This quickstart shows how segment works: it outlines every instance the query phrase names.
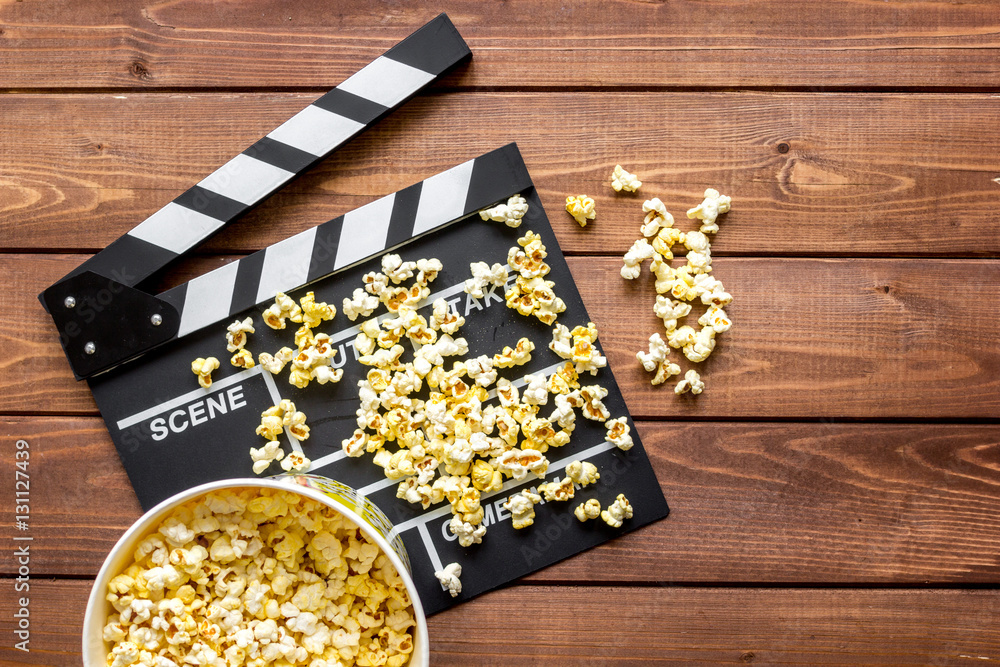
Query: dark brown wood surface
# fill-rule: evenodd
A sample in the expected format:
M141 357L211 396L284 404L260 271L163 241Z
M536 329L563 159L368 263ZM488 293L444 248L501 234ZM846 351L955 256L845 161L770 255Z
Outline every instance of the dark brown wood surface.
M0 314L0 477L9 481L2 507L13 507L14 441L32 442L31 653L13 650L16 561L12 511L0 526L0 664L76 665L88 583L113 544L141 511L86 386L74 381L36 294L440 10L448 12L474 51L474 60L299 179L173 270L163 284L180 282L514 139L522 151L673 511L670 517L430 619L433 664L989 664L1000 659L1000 152L1000 4L993 2L752 1L584 2L448 0L434 7L362 2L162 2L0 0ZM713 244L715 274L733 294L733 326L704 365L705 394L678 398L668 387L652 387L633 356L658 325L649 275L630 283L617 277L621 256L636 237L643 198L660 196L685 230L684 213L707 187L718 187L735 200ZM564 197L582 191L596 198L599 219L583 230L562 211ZM616 161L639 173L645 185L638 195L615 195L606 182Z

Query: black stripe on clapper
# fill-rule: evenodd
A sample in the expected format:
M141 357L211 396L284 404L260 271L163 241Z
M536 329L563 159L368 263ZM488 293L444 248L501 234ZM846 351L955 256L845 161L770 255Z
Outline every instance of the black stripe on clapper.
M391 248L407 241L412 238L415 220L423 182L419 182L415 184L397 192L395 196L384 248Z
M141 280L149 275L149 266L163 267L179 256L174 252L126 233L110 244L105 250L98 253L69 273L63 280L87 270L111 278L120 283L130 286L136 286Z
M179 196L173 202L194 211L208 216L223 222L227 222L235 218L247 210L250 206L200 186L195 185Z
M471 55L470 50L447 15L441 14L385 53L386 57L438 76L452 66Z
M273 139L265 136L244 151L243 154L284 170L297 174L321 158Z
M265 256L265 251L259 251L239 260L230 308L230 315L236 314L256 305L257 301L257 294Z
M465 214L477 211L498 201L505 200L513 194L522 193L533 185L516 143L511 143L478 158L474 161L465 208Z
M314 102L313 105L325 110L345 117L361 124L368 125L389 111L389 108L338 88L334 88Z
M330 274L333 270L342 231L344 217L340 216L317 227L307 278L307 283Z

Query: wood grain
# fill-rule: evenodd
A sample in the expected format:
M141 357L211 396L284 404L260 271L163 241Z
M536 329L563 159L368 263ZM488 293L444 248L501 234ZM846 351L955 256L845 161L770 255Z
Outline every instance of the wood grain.
M185 0L152 4L140 1L86 0L51 12L40 11L33 2L6 2L0 5L0 60L8 64L0 76L0 88L286 87L290 85L332 87L441 11L447 11L475 53L472 66L445 81L448 86L613 86L834 87L995 88L1000 68L999 17L995 3L985 0L956 3L887 3L858 0L763 2L630 1L565 3L516 0L500 3L447 0L425 8L350 0L332 8L318 0L290 3L274 0L222 5L202 0Z
M484 665L567 664L608 665L664 663L733 664L803 664L930 665L971 664L1000 659L1000 630L994 621L1000 610L998 591L902 590L716 589L514 586L489 594L428 619L432 665ZM32 584L32 612L35 623L30 653L15 651L6 641L0 649L0 659L6 665L79 665L79 641L90 581L39 581ZM14 603L6 580L0 599L0 631L9 634ZM522 618L525 609L536 610L530 623L518 625L518 642L509 640L512 618Z
M1000 298L1000 261L985 260L799 259L716 258L713 272L736 297L728 311L735 323L732 331L719 336L716 351L700 368L708 388L701 396L676 397L669 386L653 387L633 356L663 324L651 313L655 295L649 276L630 282L619 278L620 258L570 258L570 266L588 310L601 332L601 341L633 415L646 418L747 419L803 418L894 419L995 419L1000 413L1000 311L994 306ZM87 386L73 380L52 324L34 296L83 260L79 255L0 255L0 270L12 283L0 297L0 312L8 313L6 327L1 334L8 353L0 377L0 410L6 413L32 412L97 414ZM221 264L220 258L205 258L174 274L181 281ZM682 369L692 365L675 352Z
M527 577L534 582L614 582L747 584L819 583L848 585L927 582L977 584L995 582L1000 574L1000 563L993 547L1000 539L1000 469L995 463L1000 447L995 426L955 425L639 423L638 430L672 510L670 517ZM0 436L6 440L24 438L31 444L32 569L39 576L94 576L117 539L142 513L107 434L99 418L8 418L0 421ZM13 478L13 448L0 457L0 474ZM13 526L1 525L0 540L13 537ZM547 544L539 532L539 551Z
M685 211L699 202L707 186L732 195L735 208L724 220L712 252L722 255L1000 256L1000 219L995 215L1000 169L1000 127L983 121L996 115L998 100L986 95L901 95L714 93L607 93L595 94L462 93L421 97L281 191L254 212L210 241L201 252L247 252L259 249L510 141L517 140L563 248L570 253L623 253L637 236L643 198L659 196L686 229ZM0 95L0 153L5 165L0 180L0 249L100 250L314 99L316 94L129 94L125 95ZM563 210L566 195L582 192L596 197L599 219L583 230ZM608 185L609 175L618 161L639 174L645 184L638 195L616 195ZM484 118L473 126L462 118Z

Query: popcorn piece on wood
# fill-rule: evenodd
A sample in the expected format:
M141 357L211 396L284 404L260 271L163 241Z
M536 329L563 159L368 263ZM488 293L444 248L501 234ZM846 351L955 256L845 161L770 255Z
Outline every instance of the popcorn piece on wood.
M697 206L687 211L687 217L691 219L697 218L702 221L700 232L705 233L716 233L718 229L717 220L718 216L731 211L731 197L720 194L716 189L708 188L704 194L704 201Z
M628 192L634 192L638 190L642 184L639 180L636 175L630 173L621 167L621 165L616 165L611 176L611 186L617 192L625 191Z
M650 238L656 236L660 229L672 227L674 223L674 218L666 209L662 201L658 198L654 198L643 202L643 210L646 214L641 230L644 237Z
M703 392L704 388L704 384L697 371L692 369L686 372L684 379L679 382L675 388L675 393L679 395L689 391L693 394L699 394Z
M586 227L588 221L596 219L595 201L587 195L579 195L577 196L569 196L566 200L566 210L578 223L582 227Z

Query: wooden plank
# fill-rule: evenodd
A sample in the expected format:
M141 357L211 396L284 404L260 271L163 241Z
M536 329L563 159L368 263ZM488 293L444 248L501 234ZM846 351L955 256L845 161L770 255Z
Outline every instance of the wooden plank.
M922 665L968 664L1000 659L1000 629L994 621L1000 610L1000 592L984 590L731 589L514 586L489 594L428 619L432 665L610 664L699 663ZM6 665L79 665L79 640L90 582L58 580L33 582L31 654L15 651L7 641L0 648L0 659ZM0 631L9 635L15 604L8 581L0 595ZM523 618L525 609L535 610L529 622L517 623L517 642L510 639L512 620Z
M646 350L649 334L663 329L651 310L655 295L649 276L630 282L619 278L620 258L570 258L570 266L632 414L641 417L753 419L797 418L902 419L996 419L1000 384L1000 310L1000 262L993 260L777 259L721 258L714 261L715 274L737 299L727 310L735 323L731 331L719 336L716 351L700 368L708 388L701 396L676 397L669 386L653 387L634 357L637 350ZM73 381L52 324L34 296L83 260L80 256L0 255L0 272L10 277L11 287L0 296L0 312L7 313L4 348L10 351L0 381L3 412L96 413L87 385ZM208 257L190 266L198 273L223 261ZM672 354L684 369L692 364L676 353ZM186 280L192 274L178 271L177 277ZM688 318L696 326L697 310Z
M1000 171L1000 127L982 120L996 115L998 100L986 95L898 95L714 93L462 93L420 98L277 194L262 207L206 245L203 252L248 252L266 246L510 141L517 139L564 250L574 253L624 253L638 234L643 198L659 196L686 229L685 211L699 202L706 187L717 187L734 198L735 210L726 217L712 251L717 255L997 256L1000 252L1000 222L994 212ZM0 185L0 249L94 250L103 248L315 98L315 94L0 95L0 150L6 162ZM583 192L596 197L599 219L583 230L563 210L566 195ZM617 195L609 188L609 176L618 161L639 174L645 184L638 195Z
M997 35L1000 25L996 5L988 0L953 3L892 3L790 0L786 2L638 2L610 5L594 0L567 5L551 0L512 0L503 4L448 0L427 8L384 7L357 0L338 3L336 12L317 0L292 4L271 0L230 7L198 0L150 5L136 1L88 0L52 13L31 2L6 2L0 10L0 59L7 64L0 78L0 88L88 88L334 86L440 11L448 11L476 55L472 65L446 84L468 86L800 86L809 87L858 86L930 88L995 87L1000 72Z
M639 422L638 428L672 511L670 518L529 576L533 582L668 582L740 584L821 583L848 585L871 583L993 584L1000 576L994 546L1000 539L1000 474L993 463L998 446L996 426L763 423L759 424L667 423ZM31 530L15 532L11 524L0 525L0 539L10 540L14 535L32 535L32 571L41 576L94 576L110 549L141 512L102 422L97 418L7 418L0 422L0 433L7 442L22 437L31 444ZM13 446L0 457L0 473L13 480ZM540 520L533 549L542 552L550 543Z

